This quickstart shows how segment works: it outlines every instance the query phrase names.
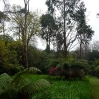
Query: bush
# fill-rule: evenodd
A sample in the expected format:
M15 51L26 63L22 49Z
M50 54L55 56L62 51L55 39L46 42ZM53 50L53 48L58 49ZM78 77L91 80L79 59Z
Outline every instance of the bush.
M61 67L66 70L67 68L68 70L71 65L70 62L63 62Z
M83 69L84 69L84 70L88 75L90 73L91 67L86 60L80 60L73 62L71 66L73 67L77 67Z
M49 74L55 76L55 71L58 69L55 67L53 67L49 69Z
M59 60L51 59L50 60L49 59L46 67L48 68L52 67L56 67L60 62Z

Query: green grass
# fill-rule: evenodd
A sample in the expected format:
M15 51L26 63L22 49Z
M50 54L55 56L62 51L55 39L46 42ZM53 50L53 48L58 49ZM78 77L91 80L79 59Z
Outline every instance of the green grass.
M39 93L34 94L33 98L31 99L99 99L99 79L94 77L89 77L87 76L84 80L80 81L79 80L77 81L73 81L59 80L58 77L50 77L46 75L32 75L31 77L32 81L35 81L44 78L42 79L46 79L51 83L51 87L47 90L45 90ZM89 83L88 81L89 78ZM25 75L24 77L26 77Z
M90 83L92 91L92 99L99 99L99 79L94 77L91 77L90 79Z
M44 78L46 79L46 77L49 82L51 82L51 87L47 90L45 90L40 93L34 95L32 99L90 99L91 97L91 91L89 82L87 80L81 81L77 80L79 81L70 81L62 80L58 80L54 78L54 80L50 79L48 79L47 76L43 75L39 76L38 74L36 77L36 74L33 78L37 79L40 78Z

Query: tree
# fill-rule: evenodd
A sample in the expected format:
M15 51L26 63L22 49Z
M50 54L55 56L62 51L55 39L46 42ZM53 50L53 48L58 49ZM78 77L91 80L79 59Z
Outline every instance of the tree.
M6 12L9 10L9 5L7 1L9 0L0 0L2 1L4 5L3 9L5 10L1 11L0 12L0 33L1 31L4 35L6 30L5 28L6 24L4 23L10 20Z
M91 39L94 32L90 26L86 25L84 26L83 26L79 29L77 37L80 43L80 58L82 58L82 46L83 48L86 56L88 51L88 46L89 42Z
M89 61L94 61L95 59L99 59L99 52L97 50L93 50L91 53L90 51L88 57L89 55Z
M11 17L10 15L11 19L11 23L9 24L11 24L9 28L10 28L10 29L13 33L16 38L20 40L22 40L23 36L22 33L24 29L24 14L20 12L22 8L20 6L14 5L12 8L12 12L16 12L15 13L11 13ZM27 41L27 47L29 45L30 41L31 41L33 36L37 34L38 35L40 31L40 23L39 12L35 11L36 12L29 12L27 19L27 35L26 33ZM12 29L13 27L13 31Z
M56 25L55 21L53 17L53 16L50 15L50 14L46 14L41 16L41 22L40 20L42 29L42 35L41 33L42 38L46 40L47 44L46 49L49 50L48 52L50 52L50 43L52 42L54 37L56 34L55 34L58 27L58 25Z
M4 41L5 43L6 46L9 42L14 41L12 37L8 34L2 34L4 35L0 35L0 39Z
M5 36L6 26L6 21L7 23L10 19L6 13L5 15L5 13L0 11L0 33L3 33Z
M98 50L99 46L99 41L94 41L91 45L90 49L91 51L89 53L88 57L89 61L95 61L93 60L99 59L99 48ZM99 60L97 60L97 61L98 61Z
M95 50L99 52L99 41L94 41L92 45L92 50Z
M61 25L60 29L60 33L62 34L63 39L63 43L62 45L64 53L64 55L63 53L64 57L65 59L68 55L68 51L72 48L72 46L76 39L77 35L77 29L76 31L77 24L77 20L75 20L75 17L77 13L76 13L79 9L80 4L82 3L81 0L47 0L46 3L48 7L49 13L50 11L57 20L58 18L58 22L59 21ZM58 12L58 16L57 14Z
M88 50L88 48L87 50L89 42L91 39L94 32L90 26L91 25L87 25L86 20L86 14L85 16L86 9L84 3L82 2L79 7L79 9L76 13L75 19L77 22L77 38L79 42L80 46L80 58L83 58L82 55L82 50L82 48L85 53L83 53L84 54L86 55L84 58L87 56L88 52L87 54Z
M12 20L10 21L12 22L11 29L12 27L14 31L13 32L16 36L17 34L20 40L21 42L22 40L23 48L23 57L26 57L26 51L27 47L25 50L26 45L28 47L29 44L32 39L32 38L34 35L39 33L40 31L40 26L38 12L29 12L27 17L26 26L27 26L25 29L25 22L24 18L25 16L23 12L21 11L23 11L21 7L19 6L13 6L12 8L12 12L16 12L14 13L12 13L10 17L11 17ZM24 59L24 63L26 62L25 60L27 59ZM25 34L25 30L26 28L26 32ZM26 68L26 65L24 64L25 66Z

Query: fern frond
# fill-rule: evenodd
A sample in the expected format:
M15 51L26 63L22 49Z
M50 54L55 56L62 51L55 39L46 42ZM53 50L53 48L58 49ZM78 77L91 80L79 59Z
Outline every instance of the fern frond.
M32 82L26 86L24 86L20 91L20 95L21 93L24 94L28 94L30 96L39 91L41 91L51 86L51 85L48 81L44 79L39 79L41 80L38 80L34 82Z
M22 81L25 82L24 79L25 81L27 77L28 79L27 78L27 82L28 80L31 76L30 77L31 74L42 73L39 69L34 67L29 67L31 68L28 68L23 71L16 74L14 80L13 78L12 84L14 84L18 85L20 82L20 81L24 80ZM25 79L24 77L25 75Z
M33 67L31 67L26 69L23 71L31 74L43 73L40 71L42 70L37 69L39 68Z
M1 92L1 91L7 88L9 83L13 80L11 78L8 74L4 73L0 75L0 94Z
M50 86L50 84L47 80L43 79L37 80L38 81L33 81L33 76L32 79L31 78L32 74L40 73L42 72L38 69L34 67L32 67L27 69L26 69L23 71L16 74L14 79L12 80L10 76L9 75L5 73L1 75L0 76L0 99L31 99L29 98L28 97L31 97L34 93L42 90ZM27 98L23 98L26 96Z

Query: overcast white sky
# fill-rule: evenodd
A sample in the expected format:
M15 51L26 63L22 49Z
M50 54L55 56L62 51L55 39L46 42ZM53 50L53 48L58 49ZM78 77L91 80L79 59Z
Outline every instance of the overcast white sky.
M85 5L87 9L87 13L86 13L88 16L88 20L89 18L88 24L91 25L92 28L95 32L93 38L93 40L99 40L99 32L98 34L99 30L99 17L98 19L96 15L99 11L99 0L84 0ZM34 10L35 11L37 9L41 10L42 13L45 13L47 9L47 5L46 7L45 2L47 0L30 0L30 10ZM24 0L9 0L9 2L12 6L12 4L16 4L20 5L24 7Z

